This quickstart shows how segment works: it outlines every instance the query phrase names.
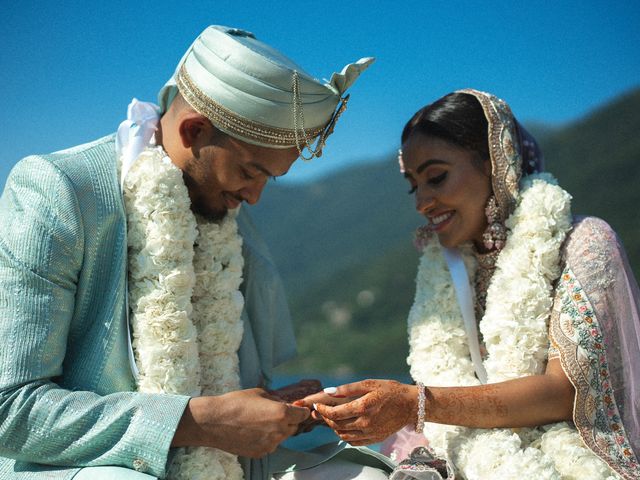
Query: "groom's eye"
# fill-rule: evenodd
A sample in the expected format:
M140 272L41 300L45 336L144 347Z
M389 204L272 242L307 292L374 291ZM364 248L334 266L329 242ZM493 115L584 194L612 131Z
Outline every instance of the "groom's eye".
M247 169L243 168L241 169L242 177L246 180L251 180L254 178Z

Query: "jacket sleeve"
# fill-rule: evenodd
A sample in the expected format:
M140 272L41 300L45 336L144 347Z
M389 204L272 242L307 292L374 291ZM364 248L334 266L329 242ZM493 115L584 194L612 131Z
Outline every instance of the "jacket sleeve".
M73 315L77 284L83 263L84 237L81 212L73 185L63 172L47 159L29 156L13 168L0 201L0 340L0 455L20 461L66 466L119 465L163 477L171 441L189 397L173 395L120 392L102 396L90 391L71 391L60 387L56 380L62 377L69 330Z

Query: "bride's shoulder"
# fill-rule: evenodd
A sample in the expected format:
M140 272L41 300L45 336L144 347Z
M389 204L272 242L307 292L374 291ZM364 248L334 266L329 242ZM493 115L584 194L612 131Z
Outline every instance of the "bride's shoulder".
M563 259L571 266L588 264L592 270L609 269L613 262L619 261L623 248L615 231L607 222L599 218L591 216L574 217L572 228L565 241L563 248Z
M573 218L572 228L567 237L567 243L576 242L581 242L587 239L599 238L605 240L609 240L615 238L616 234L612 227L605 221L597 217L591 216L577 216Z

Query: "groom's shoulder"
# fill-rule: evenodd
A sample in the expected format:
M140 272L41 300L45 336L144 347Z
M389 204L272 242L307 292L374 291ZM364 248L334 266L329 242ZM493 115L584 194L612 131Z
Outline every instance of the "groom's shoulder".
M75 197L80 204L92 208L98 204L118 208L119 188L115 147L115 135L110 135L88 143L51 153L27 156L16 163L7 177L3 196L6 200L32 194L44 198L63 200Z
M115 167L115 133L93 141L44 155L40 155L44 160L48 161L57 166L64 171L72 171L76 169L99 168L104 164Z
M16 163L9 176L9 180L16 177L25 175L29 176L34 180L39 177L55 176L64 177L72 184L80 186L97 181L105 182L103 180L114 178L117 170L117 163L115 159L115 135L111 134L93 141L62 150L44 154L38 154L27 156Z

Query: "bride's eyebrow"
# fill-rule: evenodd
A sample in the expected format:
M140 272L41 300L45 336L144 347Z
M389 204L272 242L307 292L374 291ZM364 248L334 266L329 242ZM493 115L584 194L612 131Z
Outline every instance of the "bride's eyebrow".
M443 160L437 159L428 159L419 165L416 170L416 173L419 174L423 171L428 167L433 165L446 164L447 164L447 162Z

